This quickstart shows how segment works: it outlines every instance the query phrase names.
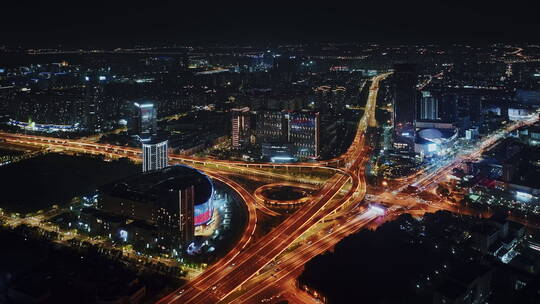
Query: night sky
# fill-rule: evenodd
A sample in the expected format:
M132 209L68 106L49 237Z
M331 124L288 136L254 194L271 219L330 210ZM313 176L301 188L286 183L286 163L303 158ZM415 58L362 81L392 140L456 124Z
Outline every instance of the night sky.
M209 1L161 1L157 0L141 2L118 0L100 1L3 1L0 22L0 42L30 46L62 44L78 46L131 44L145 42L181 43L185 42L206 43L221 43L309 41L412 42L431 43L511 41L540 41L540 19L533 1L508 1L502 6L495 1L473 0L464 1L458 0L410 0L392 1L377 0L367 3L363 1L327 1L324 5L313 2L283 1L220 1L213 4Z

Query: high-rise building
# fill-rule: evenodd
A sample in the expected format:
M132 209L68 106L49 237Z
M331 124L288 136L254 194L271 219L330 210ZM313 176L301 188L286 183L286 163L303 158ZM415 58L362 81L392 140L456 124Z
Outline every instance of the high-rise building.
M15 87L16 86L3 86L5 87L0 87L0 100L3 102L0 102L0 122L3 122L8 121L9 117L10 119L10 114L14 113L16 111L12 111L12 107L13 109L15 105L15 95L17 91Z
M287 142L287 126L288 128L287 119L283 112L273 111L267 111L263 112L260 112L257 117L257 125L256 129L257 143L260 144L266 143L275 144L281 144Z
M232 143L233 148L237 149L241 147L241 146L248 141L250 126L250 112L248 106L243 108L236 108L232 109Z
M135 108L131 122L131 133L140 137L143 141L152 139L150 137L157 135L157 110L154 103L149 102L145 102L141 103L135 102L134 104Z
M341 86L333 86L323 85L325 86L320 86L314 89L314 109L320 112L325 113L330 110L336 112L340 112L345 110L346 104L345 100L346 88Z
M423 120L436 120L439 118L438 115L438 99L434 96L428 91L423 91L422 93L422 97L420 103L420 119Z
M284 111L280 112L261 112L258 117L257 124L257 142L262 146L282 146L287 144L291 145L293 155L297 158L316 158L320 157L320 116L318 112L289 112Z
M103 117L101 111L102 106L103 102L103 84L100 82L91 78L87 77L85 92L85 100L83 106L83 126L88 129L94 131L100 131L102 127L103 121Z
M294 148L296 157L301 158L319 158L320 154L320 120L319 113L307 112L293 112L285 114L288 122L288 142L292 144Z
M459 109L468 116L468 102L460 102L464 106L459 106L456 93L445 89L435 88L431 88L433 89L421 91L422 94L418 104L418 109L419 113L418 118L424 121L432 121L437 120L446 123L455 123L459 116L464 116L459 114Z
M313 92L313 108L318 111L320 111L324 113L328 112L328 111L330 107L330 100L329 93L331 88L332 87L324 85L326 86L320 86L315 88Z
M333 106L335 111L341 112L345 110L346 106L345 93L346 95L346 88L342 86L337 86L332 90L333 98L333 102L332 100Z
M393 83L392 83L394 107L393 115L394 135L394 144L396 148L410 150L414 148L414 139L415 133L414 122L416 118L416 111L417 89L416 91L417 77L416 66L412 64L397 64L394 68Z
M146 142L142 144L143 154L143 172L162 169L168 166L168 144L167 140L161 141L158 140Z

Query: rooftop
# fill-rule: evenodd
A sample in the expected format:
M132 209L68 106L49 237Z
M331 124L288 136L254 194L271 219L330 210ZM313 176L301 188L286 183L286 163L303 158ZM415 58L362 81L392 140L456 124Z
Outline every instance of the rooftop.
M182 190L192 185L195 186L195 203L197 204L205 202L209 200L212 194L213 185L210 179L200 171L187 166L179 165L175 165L159 170L141 173L104 186L100 188L101 192L116 197L120 197L136 201L158 204L166 204L170 201L162 199L170 196L171 192Z

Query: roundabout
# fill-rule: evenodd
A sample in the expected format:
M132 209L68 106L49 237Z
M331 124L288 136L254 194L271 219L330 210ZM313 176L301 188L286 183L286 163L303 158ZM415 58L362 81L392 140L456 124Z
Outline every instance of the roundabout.
M295 206L303 204L312 198L312 194L318 190L317 186L305 185L300 186L296 184L288 183L272 183L260 187L255 190L254 195L255 199L266 205L273 206Z

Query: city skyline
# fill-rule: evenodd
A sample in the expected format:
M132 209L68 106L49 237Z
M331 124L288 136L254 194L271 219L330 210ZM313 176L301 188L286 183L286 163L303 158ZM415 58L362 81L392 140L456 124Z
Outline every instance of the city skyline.
M149 4L97 1L90 3L67 2L7 3L0 25L0 241L9 250L0 250L0 303L10 303L271 304L367 303L380 304L537 304L540 291L540 45L536 36L540 23L530 0L499 5L486 1L400 1L315 4L298 2L216 3L165 1Z

